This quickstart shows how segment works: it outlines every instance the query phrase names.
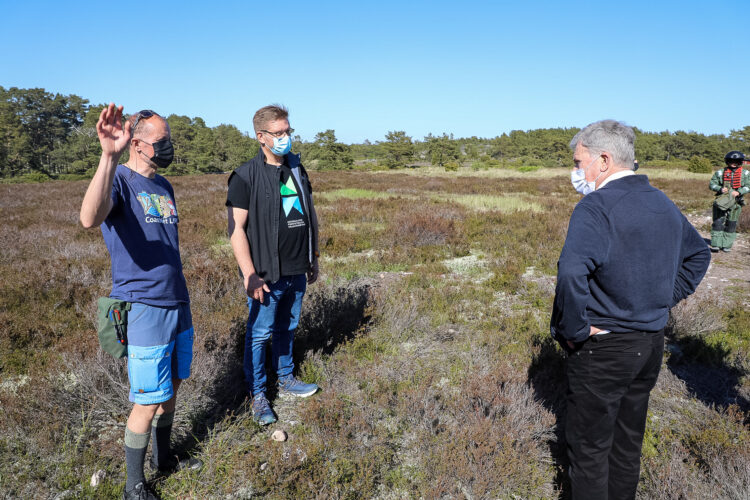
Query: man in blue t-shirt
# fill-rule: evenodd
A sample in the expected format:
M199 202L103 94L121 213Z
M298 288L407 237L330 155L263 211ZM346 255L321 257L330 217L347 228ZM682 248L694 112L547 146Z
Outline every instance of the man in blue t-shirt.
M252 119L257 139L261 145L258 155L235 170L229 178L227 200L230 241L243 278L243 286L247 294L249 311L245 342L244 365L245 376L252 399L253 418L263 426L277 421L266 395L266 343L271 338L273 367L278 377L280 392L301 397L313 395L319 389L315 384L305 383L295 378L292 352L294 335L307 285L316 281L318 273L318 227L309 179L297 156L290 153L292 130L289 125L287 109L273 105L259 109Z
M182 380L189 378L192 359L193 331L188 292L182 270L178 237L178 214L172 185L155 171L169 166L173 157L169 126L162 117L150 110L141 111L122 124L122 108L111 104L103 109L96 127L102 151L99 165L82 202L80 221L85 228L100 226L110 256L113 288L110 297L131 303L127 324L127 352L130 399L134 404L127 422L124 439L127 468L127 478L123 498L156 498L147 486L143 470L148 441L152 441L151 468L163 474L179 468L198 468L202 465L198 459L177 460L170 452L170 440L177 390ZM126 147L130 153L128 162L123 165L117 163Z
M570 143L575 164L571 177L574 187L585 195L572 212L565 243L558 262L557 282L551 322L551 334L568 353L565 434L570 465L569 470L573 499L634 499L638 485L641 447L644 434L650 392L656 383L663 357L664 331L670 308L695 291L710 264L710 251L704 240L675 205L660 191L650 185L647 177L634 172L634 134L633 129L612 119L589 124Z

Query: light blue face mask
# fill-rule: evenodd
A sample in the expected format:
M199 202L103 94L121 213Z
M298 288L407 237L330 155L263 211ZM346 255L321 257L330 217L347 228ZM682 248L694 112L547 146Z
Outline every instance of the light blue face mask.
M571 182L576 191L584 196L594 191L595 189L595 181L587 182L585 178L585 171L580 168L572 171L571 174Z
M598 179L604 172L600 172L598 176L593 181L587 182L585 178L585 170L591 166L597 159L596 157L585 167L574 169L571 173L571 182L575 190L584 196L596 190L596 182Z
M269 148L271 152L278 156L283 156L287 154L291 149L291 138L287 135L280 138L274 137L273 142L273 146Z

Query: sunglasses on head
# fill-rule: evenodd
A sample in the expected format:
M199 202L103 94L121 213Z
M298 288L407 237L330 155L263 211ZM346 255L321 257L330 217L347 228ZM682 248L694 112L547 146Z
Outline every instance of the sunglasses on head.
M149 118L157 114L154 111L150 110L140 110L136 115L136 117L131 128L132 131L136 131L135 130L140 120L144 118Z

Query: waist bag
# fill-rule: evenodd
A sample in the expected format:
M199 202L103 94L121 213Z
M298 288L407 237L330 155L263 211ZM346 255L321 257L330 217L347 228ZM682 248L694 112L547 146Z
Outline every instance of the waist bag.
M118 299L114 299L107 297L100 297L97 301L98 331L98 337L102 349L116 358L120 358L126 356L127 352L127 316L128 312L131 308L131 303Z

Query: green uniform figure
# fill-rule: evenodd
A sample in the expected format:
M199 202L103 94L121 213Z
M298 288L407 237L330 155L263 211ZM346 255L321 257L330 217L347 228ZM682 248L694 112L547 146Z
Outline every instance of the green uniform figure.
M731 151L725 155L726 167L715 172L710 181L709 188L716 193L717 198L713 205L713 221L711 233L711 250L729 252L736 237L737 223L739 219L742 205L744 205L743 195L750 192L750 169L743 168L744 154L738 151ZM730 198L728 203L720 196L728 192L734 199L734 204Z

